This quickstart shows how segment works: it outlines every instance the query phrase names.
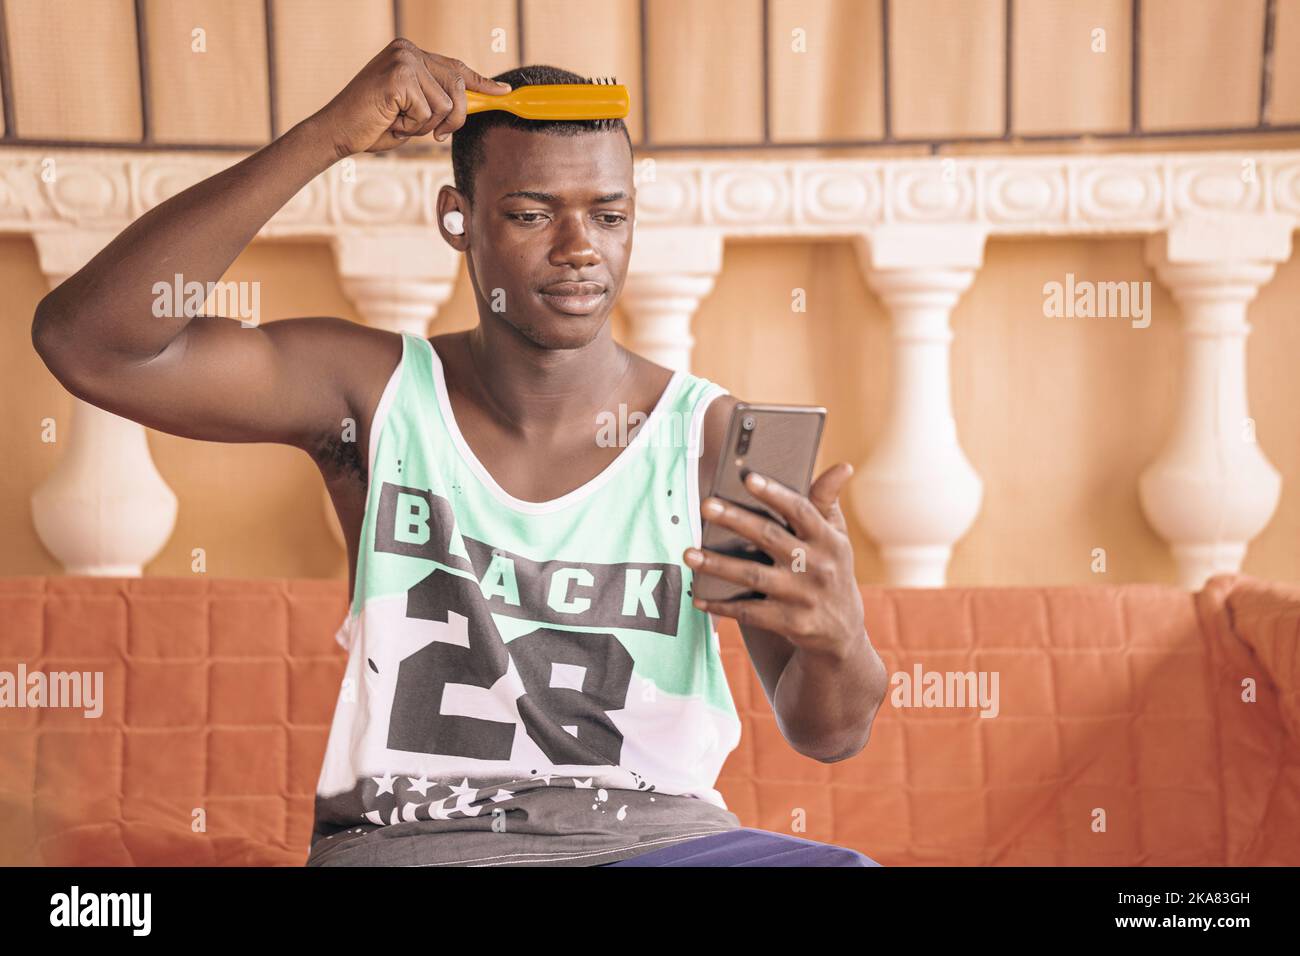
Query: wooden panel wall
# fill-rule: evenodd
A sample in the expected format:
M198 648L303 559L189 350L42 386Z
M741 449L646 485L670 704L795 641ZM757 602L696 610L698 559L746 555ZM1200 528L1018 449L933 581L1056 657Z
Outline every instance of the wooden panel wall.
M1132 56L1131 0L1034 0L1014 4L1012 22L1013 44L1012 68L1013 130L1026 134L1047 134L1122 131L1130 128Z
M762 5L760 0L720 0L702 5L693 0L647 0L646 40L649 76L647 94L651 110L649 133L655 143L753 143L763 141L762 90Z
M1273 124L1300 124L1300 0L1276 0L1271 107L1269 119Z
M139 140L143 132L139 104L139 73L132 0L105 0L91 5L82 0L6 0L5 9L16 133L24 138L123 141Z
M205 143L214 141L253 144L264 143L270 138L267 44L262 0L147 0L145 5L148 75L153 139L169 143Z
M1139 0L709 0L474 0L270 0L271 30L265 22L266 0L143 0L144 62L152 139L163 144L255 145L267 141L273 114L280 132L324 105L399 29L425 49L460 58L489 77L527 62L552 64L584 75L617 77L631 91L633 142L660 147L857 143L911 146L981 140L1012 150L1036 148L1016 137L1126 136L1133 126L1134 25L1137 21L1137 124L1148 133L1260 128L1266 41L1272 44L1267 122L1300 128L1300 0ZM144 135L134 0L7 0L5 10L15 134L19 139L132 142ZM1204 148L1179 138L1157 148ZM194 48L200 30L206 49Z
M1005 123L1005 0L910 0L906 3L891 2L889 22L891 106L894 134L899 138L986 136L1002 134Z
M274 50L276 61L276 105L279 130L287 129L326 105L368 61L394 37L393 8L391 0L274 0Z
M1265 0L1143 0L1141 10L1141 125L1148 130L1254 126L1258 120L1260 101L1260 72Z
M769 28L769 89L771 138L777 142L804 142L878 139L884 136L883 47L880 30L882 0L771 0Z
M462 0L403 0L400 6L403 35L426 50L460 59L482 74L489 77L520 65L523 40L517 24L515 0L483 0L469 5Z

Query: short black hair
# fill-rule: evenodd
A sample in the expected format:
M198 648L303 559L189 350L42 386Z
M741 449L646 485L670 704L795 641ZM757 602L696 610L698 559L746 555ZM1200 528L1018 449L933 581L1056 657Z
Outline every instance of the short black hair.
M487 110L467 116L465 123L452 134L451 152L455 188L472 201L473 197L474 176L484 157L484 138L488 130L497 127L507 127L556 135L571 136L592 132L622 130L632 151L630 136L623 119L608 119L567 121L534 120L524 119L504 110ZM511 84L512 89L527 85L542 85L588 83L591 79L556 67L545 65L527 65L501 73L491 78Z

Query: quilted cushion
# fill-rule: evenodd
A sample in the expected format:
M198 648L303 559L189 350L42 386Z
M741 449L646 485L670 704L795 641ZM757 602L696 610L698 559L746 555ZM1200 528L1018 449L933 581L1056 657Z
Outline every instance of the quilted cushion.
M998 716L984 719L976 707L900 707L887 697L864 752L831 765L801 757L784 742L733 621L719 620L724 661L744 727L742 741L723 769L718 787L743 823L855 847L888 865L1167 865L1296 863L1300 849L1294 826L1298 796L1296 631L1300 593L1243 577L1220 577L1198 595L1154 585L1041 588L863 589L869 634L891 672L997 672ZM0 670L103 670L106 698L101 718L56 709L0 709L0 864L301 865L307 853L314 790L344 660L332 636L346 609L345 586L336 580L0 578ZM1241 701L1242 678L1254 676L1260 694L1253 705Z
M5 803L0 843L0 861L66 865L300 864L305 860L311 828L313 794L345 659L331 636L346 612L345 586L326 580L115 579L66 577L0 579L0 669L14 672L21 659L29 670L104 671L104 711L92 720L76 710L0 710L0 800Z
M1274 780L1279 755L1296 751L1272 708L1238 705L1245 647L1232 630L1223 602L1233 588L1250 592L1261 583L1233 577L1215 579L1201 596L1159 585L1036 588L864 589L868 632L891 673L997 671L1001 704L996 718L981 718L975 708L902 708L885 699L866 749L855 758L829 765L800 757L786 745L733 627L726 628L729 671L746 727L741 746L724 769L720 788L745 824L788 832L800 813L807 818L806 836L858 848L886 865L1188 865L1290 863L1300 860L1300 835L1279 816L1263 816L1272 799L1290 807L1300 788L1295 775ZM1268 767L1267 782L1243 786L1240 777L1259 778L1261 766ZM1300 596L1290 596L1290 613L1300 610Z

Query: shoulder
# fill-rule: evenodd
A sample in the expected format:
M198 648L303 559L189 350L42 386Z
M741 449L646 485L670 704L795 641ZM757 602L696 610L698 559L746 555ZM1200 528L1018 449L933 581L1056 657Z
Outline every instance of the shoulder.
M469 330L450 331L426 338L426 341L445 368L458 368L463 361L468 361L467 345Z
M340 325L335 331L335 345L342 350L349 395L349 404L362 420L369 422L389 381L402 359L404 348L403 336L399 333L340 319Z
M402 357L403 343L400 334L337 317L305 317L280 320L264 324L262 328L279 350L294 359L286 371L302 377L317 388L336 387L354 408L378 387L380 392Z

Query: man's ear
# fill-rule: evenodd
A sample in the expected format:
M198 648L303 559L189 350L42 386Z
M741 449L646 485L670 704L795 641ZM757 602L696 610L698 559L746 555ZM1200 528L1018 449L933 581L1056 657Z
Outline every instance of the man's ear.
M459 192L452 187L444 186L439 192L436 208L438 227L445 241L456 250L466 252L469 247L468 233L469 227L469 204Z

